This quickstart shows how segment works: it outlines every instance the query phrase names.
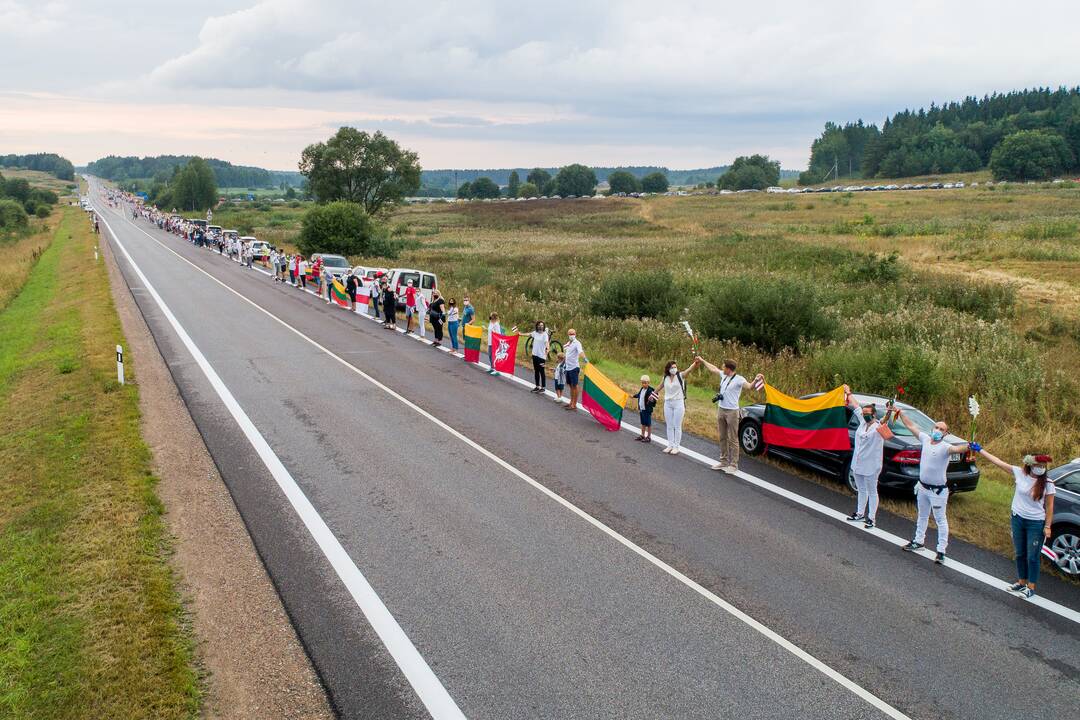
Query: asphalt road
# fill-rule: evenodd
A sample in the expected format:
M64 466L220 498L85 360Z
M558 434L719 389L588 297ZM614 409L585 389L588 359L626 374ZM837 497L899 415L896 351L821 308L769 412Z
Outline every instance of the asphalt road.
M144 283L146 278L280 461L462 714L471 718L869 718L873 717L954 718L1075 717L1080 703L1080 625L947 568L943 568L761 488L631 441L518 386L316 299L115 211L99 199L96 204L143 278L118 251L121 268L339 715L348 718L427 717L412 665L396 660L285 493ZM848 511L851 498L746 459L744 470L823 504ZM954 541L949 556L1004 579L1013 573L1009 561ZM1047 577L1039 590L1075 610L1076 588ZM901 535L910 535L910 522L885 515L879 524Z

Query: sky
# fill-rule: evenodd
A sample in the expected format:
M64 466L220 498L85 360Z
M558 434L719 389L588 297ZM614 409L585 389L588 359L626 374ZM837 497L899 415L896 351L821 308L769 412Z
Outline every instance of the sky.
M632 0L547 0L543 2L368 0L188 0L179 2L0 0L0 153L58 152L79 165L105 155L195 154L278 170L294 170L304 146L328 138L340 125L383 131L418 154L425 169L557 166L577 161L595 166L658 165L681 169L729 164L737 155L764 152L791 169L806 168L810 143L828 120L878 122L894 112L996 91L1080 83L1080 55L1076 42L1080 1L1043 0L1029 5L996 0L879 2L846 0L723 2Z

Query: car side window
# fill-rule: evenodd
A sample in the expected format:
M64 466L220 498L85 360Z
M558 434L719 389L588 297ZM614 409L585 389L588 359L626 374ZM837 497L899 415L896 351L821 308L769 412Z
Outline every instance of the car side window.
M1055 486L1059 489L1063 489L1080 495L1080 471L1076 471L1063 476L1059 478L1055 481Z

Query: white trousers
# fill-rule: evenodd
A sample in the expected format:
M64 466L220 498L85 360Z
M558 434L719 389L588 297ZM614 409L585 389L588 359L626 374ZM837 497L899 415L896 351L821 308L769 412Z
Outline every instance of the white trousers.
M866 516L871 519L875 519L879 503L878 488L878 474L868 475L862 475L858 473L853 473L857 488L857 514Z
M425 320L425 314L418 311L414 311L414 316L416 320L418 327L418 333L421 338L425 337L426 333Z
M684 401L680 399L673 401L669 401L665 399L664 408L664 417L665 421L666 435L669 447L676 449L680 448L681 444L682 430L682 424L685 411Z
M919 484L917 494L918 516L914 541L920 544L924 543L927 530L929 517L932 511L937 527L937 552L945 553L948 542L948 523L946 513L947 501L949 493L948 489L942 490L940 494L930 491Z

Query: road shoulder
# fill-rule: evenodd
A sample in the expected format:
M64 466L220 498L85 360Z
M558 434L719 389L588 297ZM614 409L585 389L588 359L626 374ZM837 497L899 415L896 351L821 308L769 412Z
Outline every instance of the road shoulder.
M173 566L179 578L180 590L191 614L199 661L206 673L207 698L201 715L205 718L333 718L326 694L300 642L227 489L214 464L107 244L102 242L114 302L130 347L126 354L137 363L142 435L152 452L154 473L161 479L156 491L165 507L166 526L174 538Z

